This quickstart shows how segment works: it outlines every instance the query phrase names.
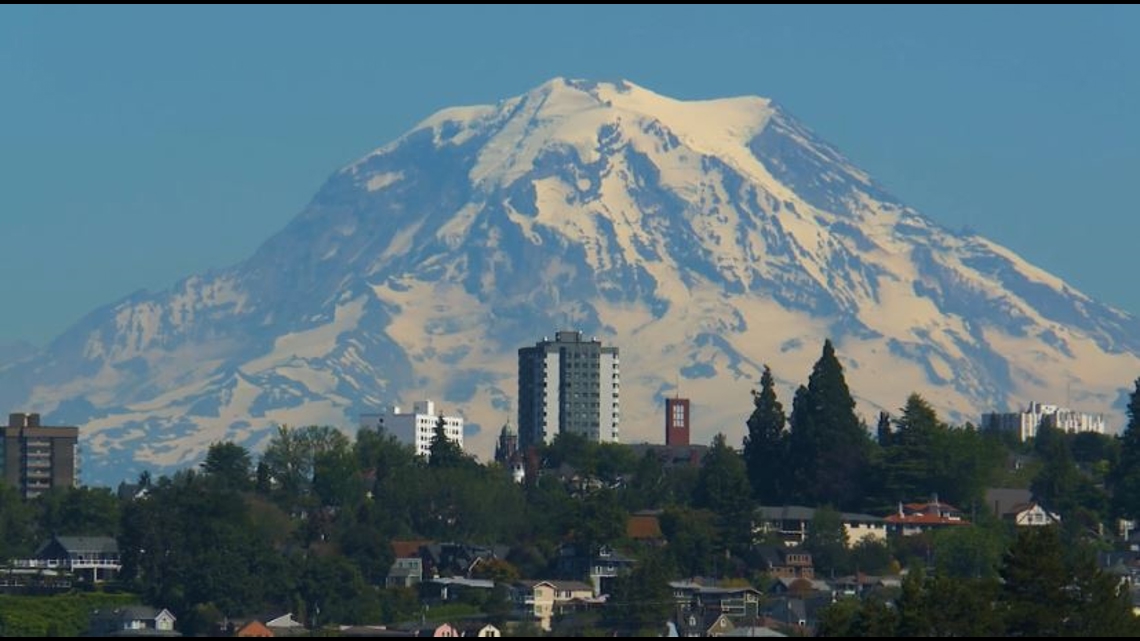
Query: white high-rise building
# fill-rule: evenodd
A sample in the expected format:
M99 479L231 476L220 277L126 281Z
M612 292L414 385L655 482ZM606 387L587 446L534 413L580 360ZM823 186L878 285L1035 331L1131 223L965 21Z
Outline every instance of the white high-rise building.
M617 442L619 438L620 402L619 352L617 347L603 347L599 339L585 340L579 331L557 331L553 341L545 339L534 346L519 349L518 381L519 389L519 445L522 449L545 442L550 443L558 433L568 432L579 434L594 442Z
M429 455L437 424L440 418L436 413L435 405L431 400L415 401L411 413L401 413L399 406L391 406L382 413L361 414L360 419L360 428L382 428L402 442L413 446L417 454L425 457ZM446 436L463 448L463 435L464 421L462 417L444 416Z
M1054 405L1035 403L1029 404L1025 410L1019 412L993 413L981 414L981 429L999 430L1016 432L1022 442L1035 437L1039 426L1044 422L1048 426L1070 433L1091 432L1102 434L1106 433L1106 426L1103 414L1092 414L1079 412Z

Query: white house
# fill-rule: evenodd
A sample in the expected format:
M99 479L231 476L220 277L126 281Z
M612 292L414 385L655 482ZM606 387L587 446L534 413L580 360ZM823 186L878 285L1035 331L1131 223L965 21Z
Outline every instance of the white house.
M117 542L113 537L54 536L40 547L32 559L18 559L13 562L14 567L22 569L47 570L62 570L71 572L77 576L92 582L98 582L115 578L121 569L121 564Z
M91 614L91 632L96 635L105 635L124 636L124 632L134 635L144 632L156 633L161 636L175 636L174 627L176 619L168 610L138 605L140 606L126 606L110 610L101 611L97 610Z
M1061 523L1061 518L1057 513L1049 512L1035 501L1015 506L1002 515L1004 519L1013 521L1018 527L1045 526Z
M761 506L756 509L755 515L758 526L754 529L756 533L774 533L779 535L786 545L795 546L805 541L816 512L815 508L791 505L792 506ZM871 542L885 541L887 534L887 524L883 518L857 513L840 513L840 519L845 531L847 547L851 547L864 540Z
M543 581L524 581L515 583L511 588L512 599L520 615L535 619L543 630L550 631L554 614L575 601L586 603L600 603L604 602L594 598L593 588L587 584L575 581L563 581L545 580Z

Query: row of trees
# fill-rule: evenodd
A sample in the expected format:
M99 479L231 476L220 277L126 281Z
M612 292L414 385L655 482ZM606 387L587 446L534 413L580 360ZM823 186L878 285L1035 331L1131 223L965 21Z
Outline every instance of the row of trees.
M1122 590L1119 578L1099 571L1087 545L1066 545L1056 527L1023 528L1003 559L999 576L961 577L939 572L930 577L917 568L904 579L900 594L889 604L880 596L840 601L823 611L818 632L819 636L870 637L992 637L1135 636L1140 633L1140 624L1133 615L1127 588Z
M928 402L916 393L911 395L897 417L881 414L873 439L869 428L854 414L854 404L832 345L827 341L806 385L797 389L789 419L777 397L773 374L765 368L747 425L743 451L749 479L756 500L763 504L832 505L847 510L889 513L897 504L935 496L963 508L979 505L986 486L1016 486L1031 480L1036 497L1054 510L1073 516L1086 526L1116 516L1140 517L1140 437L1130 427L1120 440L1093 433L1067 435L1042 424L1031 450L1002 434L981 432L972 426L954 427L942 421ZM1004 466L1012 453L1032 455L1039 463L1033 467L1035 478L1009 478ZM1108 491L1114 489L1114 500L1110 502Z

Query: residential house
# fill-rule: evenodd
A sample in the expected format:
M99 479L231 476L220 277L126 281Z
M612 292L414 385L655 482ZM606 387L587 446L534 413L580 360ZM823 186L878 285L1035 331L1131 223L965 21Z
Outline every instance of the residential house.
M776 581L772 586L771 591L774 594L790 594L795 596L804 597L813 594L831 594L832 588L827 582L816 579L785 577L778 577Z
M802 544L806 539L816 511L813 507L794 506L761 506L756 509L755 514L758 525L755 531L760 534L777 534L785 545L794 546ZM848 548L862 541L882 541L886 539L887 525L883 518L859 513L840 513L840 519L844 527Z
M506 558L509 552L509 547L500 545L490 546L448 542L446 543L427 543L420 548L420 556L424 561L424 576L432 577L455 576L469 577L478 565L493 560L501 560Z
M731 619L723 613L712 611L700 612L692 610L678 614L676 626L679 637L710 637L721 636L735 627Z
M348 625L346 626L340 626L337 635L343 637L391 638L389 637L403 638L416 636L416 632L412 630L390 629L385 626L355 625Z
M134 501L145 497L149 492L149 486L137 483L133 484L122 482L118 485L116 493L119 501Z
M660 527L659 517L661 510L643 510L630 515L627 521L626 536L631 540L652 545L664 544L665 538Z
M255 638L270 638L274 637L274 633L264 624L257 620L252 620L238 628L234 633L234 637Z
M117 541L113 537L54 536L38 548L33 559L21 559L13 561L13 567L40 570L62 570L70 572L80 579L92 582L100 582L115 578L121 569L121 565Z
M481 591L485 593L492 591L495 586L494 580L478 579L471 579L460 577L452 577L448 578L435 578L424 581L421 585L421 597L425 599L440 602L446 602L460 599L462 595Z
M502 631L497 627L484 621L468 621L464 622L460 621L455 626L463 637L502 637Z
M754 618L758 615L762 595L760 591L749 586L737 587L719 587L707 586L691 581L673 581L668 584L673 591L675 601L683 609L724 613L734 620Z
M729 637L766 638L780 638L789 636L767 626L739 626L718 636Z
M594 594L612 594L613 583L616 578L631 571L635 563L634 559L621 555L609 546L602 546L591 561L589 573L590 580L593 587Z
M296 635L305 629L304 624L294 618L292 613L290 612L275 616L266 617L265 626L273 632L276 636L281 636Z
M22 594L43 595L68 591L73 587L73 580L70 574L61 570L36 569L28 567L9 567L0 569L0 593L7 594Z
M765 546L757 549L764 566L764 570L771 575L778 578L801 578L810 579L814 578L814 569L812 555L808 552L798 547L792 548Z
M761 610L761 624L766 627L773 628L793 636L813 636L821 612L833 603L833 596L829 594L814 594L805 598L796 597L792 595L784 596L774 596L765 601Z
M1028 489L1014 488L987 488L984 493L985 504L990 508L995 517L1001 518L1016 506L1031 502L1033 498L1032 492Z
M1140 586L1140 554L1133 551L1099 551L1097 555L1097 564L1102 572L1118 577L1123 585Z
M157 609L147 606L137 605L105 610L95 610L91 616L90 633L95 636L181 636L175 630L175 618L167 609Z
M804 599L788 596L778 596L765 601L761 610L761 616L767 626L775 625L783 629L790 629L802 632L809 624L807 603Z
M1062 521L1059 514L1047 510L1035 501L1013 506L1007 513L1001 514L1004 520L1012 521L1016 526L1026 527L1056 525Z
M582 582L545 580L543 581L519 581L512 586L511 594L516 610L521 617L537 621L543 630L550 632L554 615L574 608L577 602L584 605L599 604L604 601L596 599L592 587Z
M448 623L436 624L429 623L421 626L411 628L407 630L417 637L457 637L461 636L459 630Z
M936 529L966 525L971 524L964 519L961 511L951 505L941 502L936 497L929 503L920 503L900 504L897 513L889 516L884 519L891 531L905 536L909 536Z
M421 558L417 557L410 558L396 558L390 569L385 581L385 586L390 588L395 587L412 587L420 583L423 577L423 562Z
M829 582L837 595L862 597L871 592L892 589L901 588L901 576L877 576L858 573L856 574L835 578Z

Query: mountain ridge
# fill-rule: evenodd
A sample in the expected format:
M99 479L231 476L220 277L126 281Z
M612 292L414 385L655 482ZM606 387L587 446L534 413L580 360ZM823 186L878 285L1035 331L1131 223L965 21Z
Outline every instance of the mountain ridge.
M698 439L743 430L751 390L765 361L783 382L804 380L824 338L833 336L863 414L899 407L915 389L956 419L1077 390L1074 406L1108 412L1136 371L1140 323L978 235L951 232L908 207L774 102L757 96L681 102L629 83L556 80L498 104L441 109L398 138L333 173L302 212L240 264L184 279L161 293L139 292L91 312L35 356L0 367L0 401L82 426L93 478L191 463L214 441L229 439L257 449L277 422L355 424L355 415L383 404L430 396L473 422L469 441L482 456L515 402L514 351L562 328L581 329L623 349L623 439L659 440L660 399L681 380L682 392L693 398Z

